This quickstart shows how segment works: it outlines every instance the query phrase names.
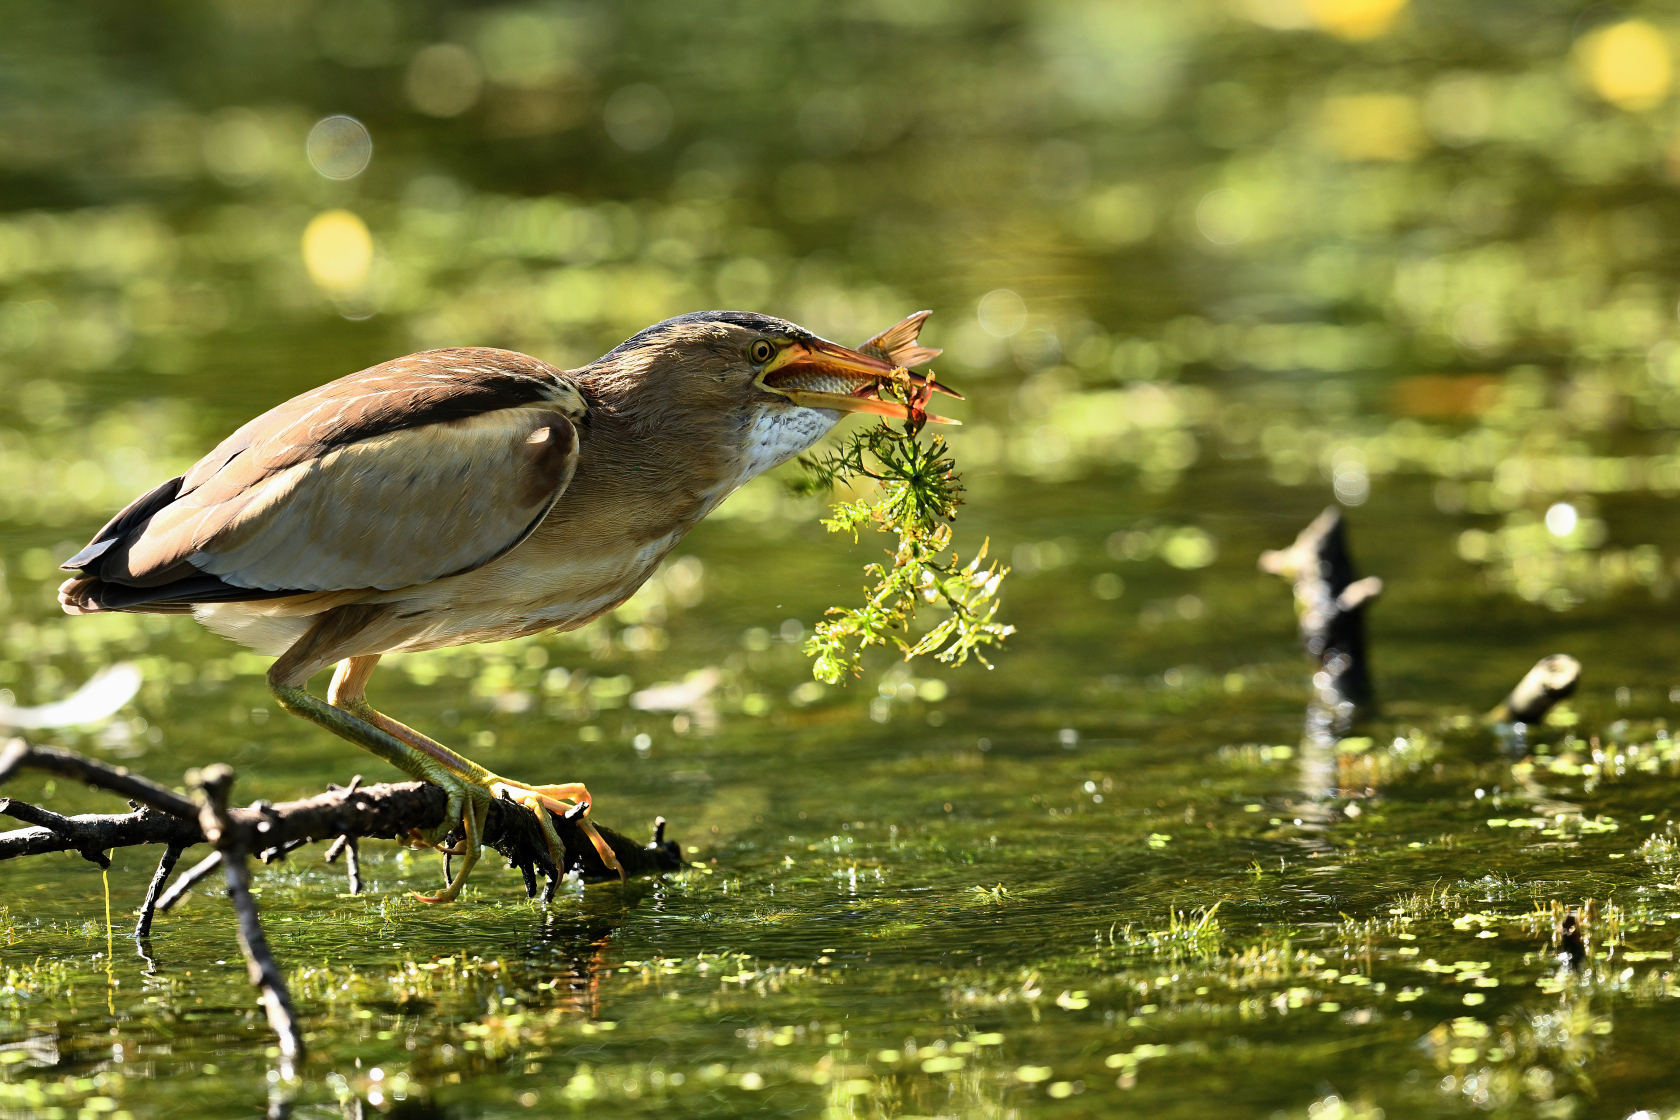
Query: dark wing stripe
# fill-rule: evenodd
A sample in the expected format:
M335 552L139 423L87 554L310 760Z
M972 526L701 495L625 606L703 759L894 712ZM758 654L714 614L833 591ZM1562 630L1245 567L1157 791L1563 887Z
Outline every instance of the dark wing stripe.
M61 565L64 570L82 570L95 577L100 575L100 561L116 542L128 534L141 528L152 516L175 500L179 495L183 479L179 476L163 483L133 501L108 522L95 536L89 545Z
M263 443L283 453L265 456L264 473L274 473L338 446L415 427L469 418L486 412L544 401L559 381L559 371L526 355L486 348L455 348L422 352L346 376L298 396L242 426L184 476L182 493L190 492L228 467L240 452ZM385 381L395 382L394 388L370 388ZM471 367L450 364L477 359Z
M90 609L177 610L187 603L265 599L303 591L237 587L190 562L198 510L235 502L277 473L350 444L419 427L466 420L490 412L548 401L563 383L561 371L527 355L487 348L452 348L409 355L339 379L295 397L242 426L184 474L143 495L116 516L63 567L85 573L63 586L64 601ZM163 522L176 522L182 533L169 532L181 547L140 572L129 572L129 552L159 514L168 510ZM533 532L540 515L508 548Z
M188 613L194 603L252 601L281 597L297 593L290 591L266 591L235 587L214 576L197 575L156 587L134 587L100 581L90 581L65 596L84 609L119 611L139 609L144 613Z

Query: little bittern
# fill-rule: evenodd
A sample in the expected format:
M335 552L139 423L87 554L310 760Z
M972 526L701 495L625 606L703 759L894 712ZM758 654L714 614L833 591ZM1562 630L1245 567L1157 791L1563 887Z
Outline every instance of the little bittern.
M583 784L533 785L500 777L370 706L365 687L381 655L578 628L626 601L689 530L743 483L811 446L848 411L918 418L934 380L907 371L939 353L916 344L923 311L851 351L779 318L720 310L686 315L649 327L588 366L564 372L528 355L488 348L454 348L411 354L341 378L280 404L242 427L191 468L133 501L63 566L78 573L59 588L66 612L192 613L207 628L276 658L268 683L279 704L448 792L446 823L423 840L437 845L460 821L462 866L434 901L454 900L477 858L489 800L506 794L534 811L558 861L558 840L549 816L591 801ZM336 663L325 701L305 690L312 676ZM616 870L614 855L584 819L604 862Z

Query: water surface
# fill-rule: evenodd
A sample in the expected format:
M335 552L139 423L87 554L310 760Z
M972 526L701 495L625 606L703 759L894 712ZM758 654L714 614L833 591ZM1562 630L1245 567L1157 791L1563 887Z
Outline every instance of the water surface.
M827 606L854 601L884 541L834 538L774 477L751 485L691 535L644 593L586 632L391 660L372 686L379 704L510 775L589 782L601 821L637 834L665 815L691 866L661 881L564 889L549 907L525 900L518 875L486 863L453 908L411 901L441 878L436 856L368 843L359 898L313 849L257 872L267 928L305 1022L311 1057L287 1082L239 961L226 901L201 889L138 946L125 934L153 853L118 851L110 875L71 855L0 866L0 1107L15 1116L244 1116L288 1100L296 1115L1247 1116L1663 1116L1680 1104L1672 1067L1680 893L1674 740L1680 331L1675 324L1673 30L1661 9L1331 2L918 5L397 5L360 0L332 5L10 6L0 191L0 553L5 561L0 683L21 704L53 702L112 660L138 662L146 685L116 720L49 736L169 782L215 759L238 769L238 799L297 797L381 765L274 709L257 658L174 618L59 616L53 568L132 495L178 471L249 415L330 377L427 345L500 344L575 365L662 316L714 305L770 310L850 344L926 305L941 376L969 394L953 445L971 489L956 541L1006 558L1005 616L1020 629L990 669L872 660L846 688L816 686L798 645ZM1359 565L1387 581L1368 621L1381 713L1338 744L1301 741L1308 682L1287 587L1254 567L1330 502L1344 505ZM1586 664L1581 694L1515 747L1479 720L1538 657L1562 650ZM686 711L639 710L635 693L704 672L716 687ZM114 806L90 792L28 777L7 792L65 813ZM1559 957L1558 915L1594 913L1585 957Z

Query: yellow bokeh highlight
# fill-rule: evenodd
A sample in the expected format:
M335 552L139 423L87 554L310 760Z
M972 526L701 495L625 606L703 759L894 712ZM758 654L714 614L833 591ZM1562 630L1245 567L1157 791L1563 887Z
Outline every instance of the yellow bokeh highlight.
M321 288L334 295L352 294L366 286L373 261L373 243L366 224L358 215L342 208L319 213L307 226L302 239L302 253L306 267L313 281Z
M1373 94L1332 96L1323 103L1318 120L1319 137L1336 155L1349 160L1405 161L1415 157L1426 145L1421 108L1415 99L1402 94Z
M1361 40L1375 38L1387 32L1405 7L1408 0L1305 0L1306 10L1313 22L1326 31L1341 38L1352 40Z
M1588 82L1601 98L1621 108L1634 111L1650 109L1662 102L1670 90L1673 76L1672 51L1666 38L1658 28L1642 20L1629 20L1597 31L1582 40L1578 54Z

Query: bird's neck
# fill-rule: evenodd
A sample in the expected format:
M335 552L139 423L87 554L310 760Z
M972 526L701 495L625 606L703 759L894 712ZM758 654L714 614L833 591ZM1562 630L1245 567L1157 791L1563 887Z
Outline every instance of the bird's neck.
M653 355L633 353L608 357L573 374L589 398L591 431L584 436L584 446L594 443L612 459L650 480L657 478L675 490L704 495L702 517L742 484L798 455L819 441L841 419L839 412L795 406L779 400L743 397L739 385L723 379L663 376Z

